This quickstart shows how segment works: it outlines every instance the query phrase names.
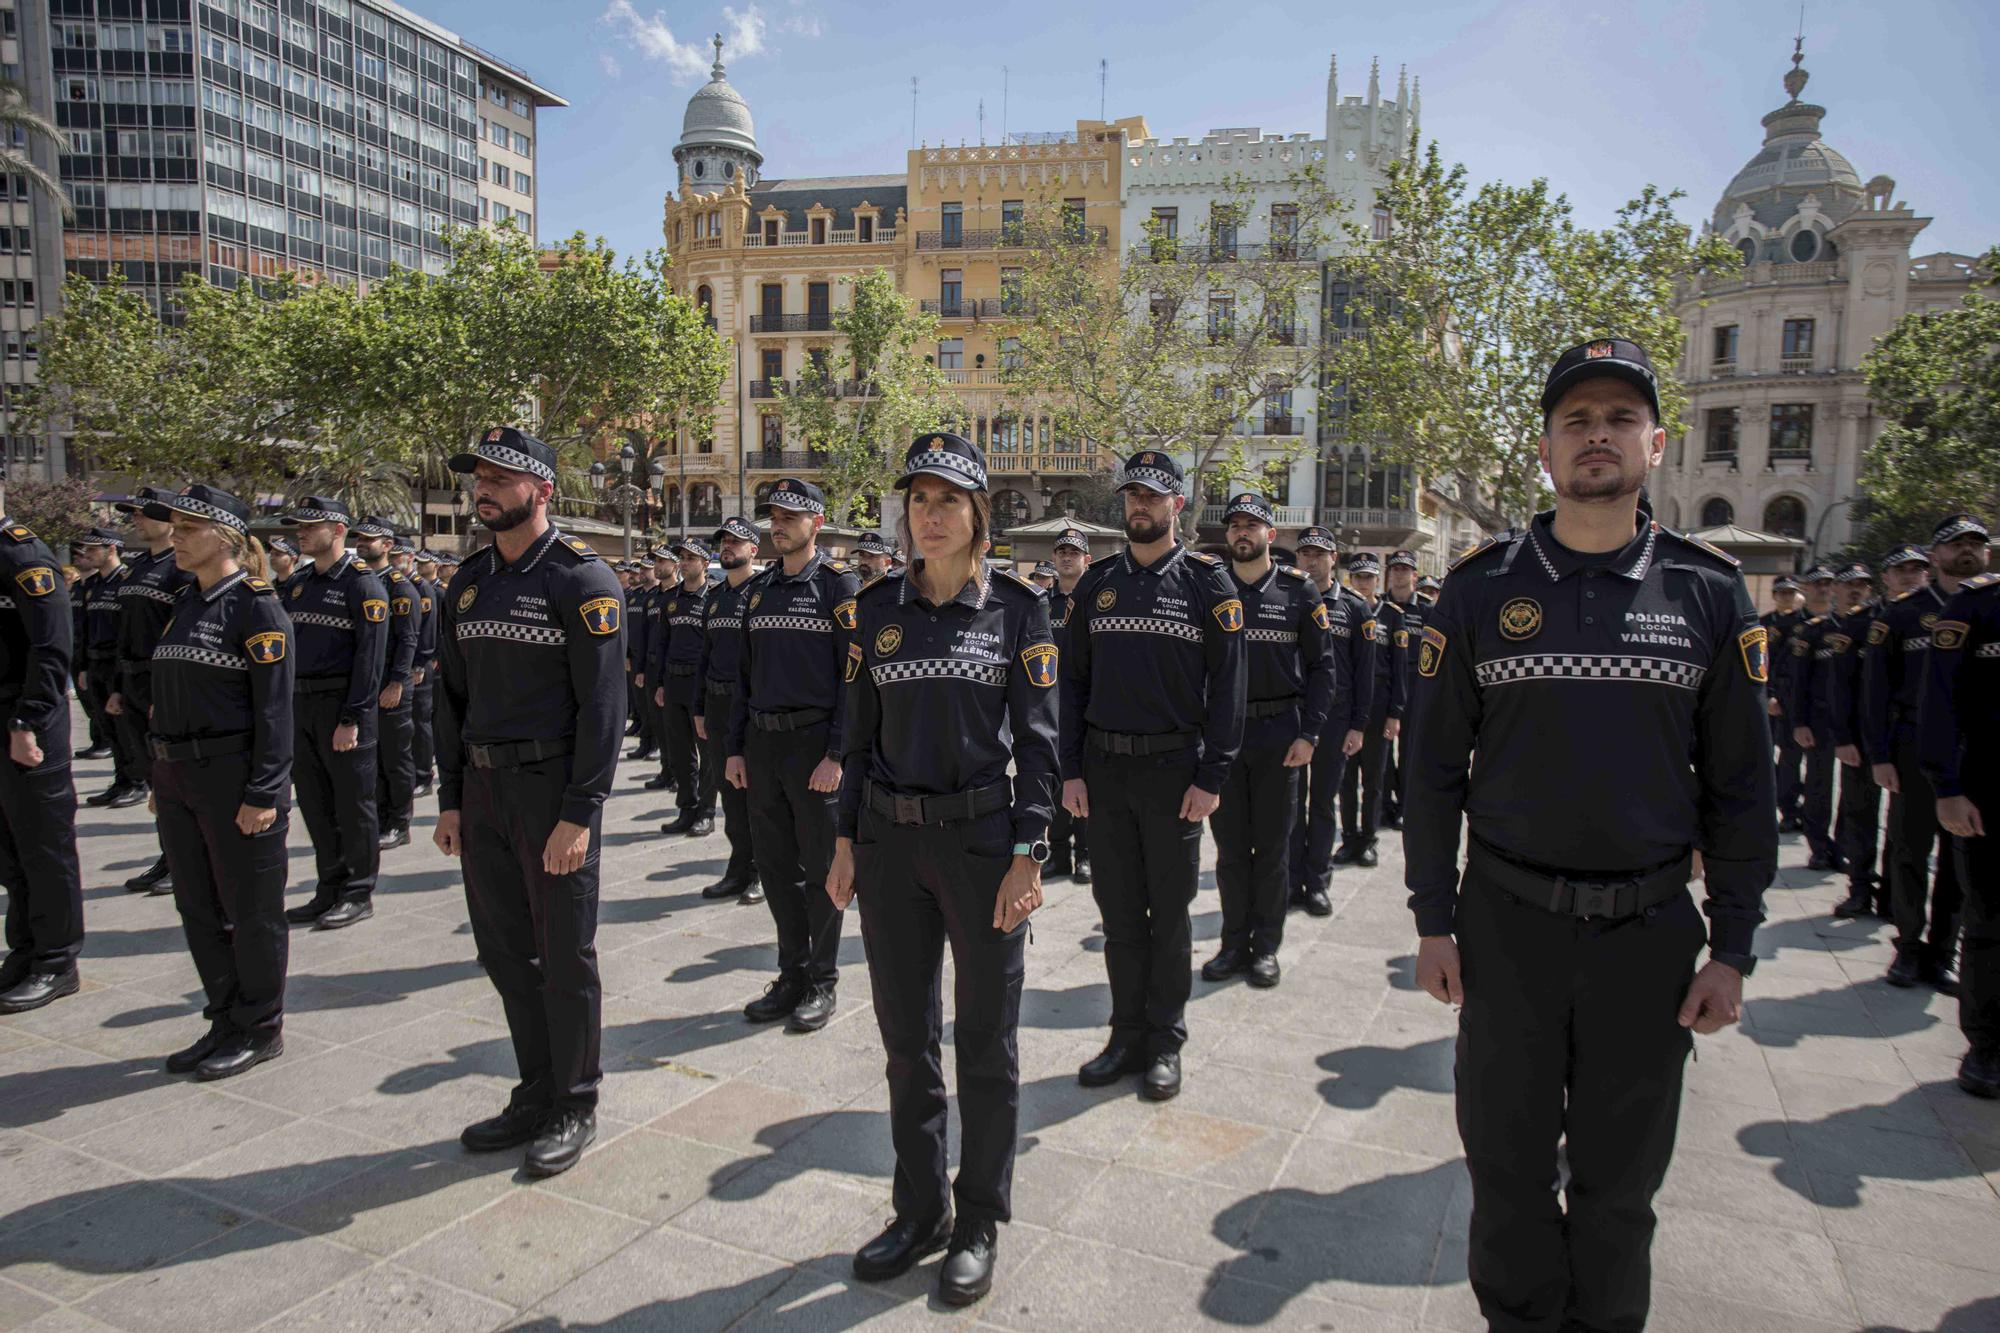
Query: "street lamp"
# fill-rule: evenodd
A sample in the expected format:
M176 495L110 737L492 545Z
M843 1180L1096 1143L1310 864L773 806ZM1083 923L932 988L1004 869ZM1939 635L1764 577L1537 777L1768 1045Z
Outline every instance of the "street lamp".
M665 525L664 483L667 467L664 457L655 456L650 465L651 490L659 492L662 496L663 528ZM684 492L685 472L685 456L681 463L683 487Z
M618 458L620 481L611 496L620 506L623 525L623 558L630 560L632 552L632 505L644 495L642 488L633 484L631 478L638 454L628 442L621 448ZM602 495L609 480L609 472L603 461L592 463L589 473L593 489Z

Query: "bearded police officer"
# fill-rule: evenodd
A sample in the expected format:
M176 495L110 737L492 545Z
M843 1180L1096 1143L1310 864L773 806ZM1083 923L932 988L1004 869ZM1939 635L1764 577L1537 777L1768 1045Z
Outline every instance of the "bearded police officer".
M1202 968L1203 979L1218 982L1242 971L1252 986L1269 989L1281 979L1277 953L1282 938L1289 884L1288 861L1298 773L1311 762L1331 706L1335 667L1329 621L1320 593L1299 569L1277 566L1270 558L1276 515L1265 496L1245 492L1232 498L1225 512L1232 589L1243 605L1246 698L1243 742L1209 821L1217 846L1215 878L1222 903L1221 948Z
M1218 559L1186 548L1177 538L1177 519L1186 502L1182 467L1168 454L1147 449L1131 456L1117 478L1125 515L1127 548L1096 563L1078 586L1070 627L1071 661L1063 666L1060 737L1064 803L1075 816L1091 819L1096 868L1093 893L1103 918L1104 952L1112 1003L1111 1036L1103 1051L1078 1071L1084 1086L1105 1086L1131 1073L1144 1072L1143 1093L1156 1101L1181 1091L1186 1004L1191 990L1191 902L1196 892L1202 820L1211 815L1242 740L1244 699L1243 605Z
M1068 660L1070 652L1069 628L1075 607L1075 592L1090 563L1088 537L1080 528L1065 528L1055 540L1052 557L1057 572L1055 585L1050 590L1050 612L1053 637L1063 660ZM1092 876L1090 864L1086 821L1075 816L1058 800L1049 830L1051 856L1044 868L1045 875L1071 874L1076 883L1090 883Z
M1801 829L1810 849L1809 868L1818 871L1838 871L1844 867L1832 829L1835 760L1830 721L1819 701L1824 697L1816 682L1821 672L1830 669L1831 653L1826 636L1836 632L1832 598L1837 576L1829 566L1817 566L1804 576L1805 616L1788 637L1788 658L1775 664L1776 684L1795 743L1803 753L1804 769L1801 792Z
M872 531L863 534L857 541L855 551L859 575L864 585L888 573L893 563L897 548L879 532Z
M835 839L835 803L841 780L844 677L860 580L838 569L818 550L817 535L825 520L825 496L809 481L781 478L756 512L769 518L771 543L780 558L747 585L738 686L727 733L726 781L747 790L752 844L778 938L780 976L744 1012L753 1023L788 1019L791 1031L808 1032L822 1029L835 1011L838 951L844 916L823 891Z
M699 684L693 727L701 744L703 789L720 797L730 855L721 880L702 889L704 899L735 897L745 905L765 900L752 851L746 791L722 780L728 724L739 687L744 609L754 574L751 564L760 536L753 525L739 516L728 517L712 537L724 578L710 588L702 606L702 651L695 676Z
M1332 703L1310 765L1302 772L1292 836L1290 901L1315 916L1329 916L1333 910L1329 896L1339 795L1348 761L1362 749L1375 695L1377 646L1366 628L1369 618L1366 602L1335 578L1337 543L1329 528L1315 526L1305 529L1299 540L1299 563L1321 595L1328 616L1332 655L1335 661Z
M678 818L662 827L662 834L701 837L713 832L715 791L705 781L706 768L692 720L701 707L700 661L704 646L703 613L709 589L708 564L712 552L699 538L686 537L669 544L677 563L676 585L659 602L658 626L651 643L647 671L652 701L660 709L667 767L677 793Z
M434 841L448 855L462 855L469 913L479 961L499 992L521 1077L505 1111L463 1130L460 1141L472 1151L497 1151L527 1143L525 1170L547 1176L572 1167L595 1136L601 1045L601 990L596 957L601 811L611 783L624 724L621 609L616 577L584 542L562 536L547 518L556 475L556 451L513 427L498 427L449 462L453 470L475 474L475 510L495 541L461 569L443 599L439 812Z
M151 762L146 736L152 702L150 691L150 659L181 591L191 580L177 565L172 551L172 523L147 517L143 507L174 494L170 491L142 486L132 499L115 503L116 510L129 516L129 527L143 549L128 556L128 574L119 587L120 621L117 662L119 684L106 704L106 713L116 717L136 765L140 781L150 786ZM154 864L126 881L127 890L163 896L174 891L164 850Z
M1769 637L1769 654L1776 673L1767 706L1777 757L1776 796L1781 832L1801 832L1800 809L1803 788L1802 771L1804 752L1798 747L1791 723L1784 714L1783 690L1778 687L1790 661L1790 635L1804 620L1802 591L1794 578L1781 575L1772 585L1773 610L1759 617Z
M110 529L94 528L76 543L80 559L91 571L70 593L79 604L81 632L74 641L74 657L84 665L78 684L82 702L113 753L113 779L108 789L85 799L86 806L124 808L144 802L147 791L136 756L131 752L129 738L104 707L117 687L117 650L121 616L119 593L129 572L121 559L123 537Z
M311 899L285 911L287 921L336 930L370 917L379 866L377 794L378 698L388 633L390 605L382 581L345 548L351 515L345 503L333 497L305 496L281 521L294 528L307 563L296 570L278 598L290 617L296 666L292 778L300 811L314 847L317 879Z
M1363 744L1342 778L1340 808L1343 835L1342 846L1331 856L1334 864L1378 865L1377 835L1390 747L1400 732L1405 699L1397 642L1403 628L1402 610L1379 592L1382 564L1372 553L1360 552L1348 564L1349 582L1367 610L1358 635L1373 648L1370 655L1374 679L1371 710L1363 730Z
M1558 359L1544 389L1541 462L1556 487L1557 507L1457 564L1421 635L1404 844L1419 942L1418 985L1461 1009L1456 1063L1458 1118L1473 1189L1467 1270L1483 1316L1498 1329L1640 1329L1647 1318L1654 1195L1669 1164L1690 1037L1735 1022L1764 890L1776 870L1771 763L1762 719L1767 640L1732 559L1653 523L1641 489L1666 449L1653 370L1638 345L1614 338L1575 348ZM1687 890L1695 851L1705 860L1708 927ZM1567 1210L1557 1205L1558 1145L1567 1147ZM1460 819L1469 822L1469 861L1459 884ZM1697 975L1693 964L1705 937L1713 953Z
M1398 687L1407 702L1414 662L1414 645L1419 641L1428 603L1418 598L1417 559L1409 549L1391 552L1385 563L1386 598L1402 620L1392 635L1392 669L1398 677ZM1383 827L1400 830L1404 764L1407 751L1407 736L1399 730L1397 739L1387 746L1383 803L1378 823Z
M378 847L384 851L407 845L413 802L414 776L412 755L414 698L412 687L418 633L416 592L406 576L391 563L391 552L396 543L393 527L381 517L366 517L351 527L362 563L382 582L389 606L380 689L378 693L377 804L379 823Z

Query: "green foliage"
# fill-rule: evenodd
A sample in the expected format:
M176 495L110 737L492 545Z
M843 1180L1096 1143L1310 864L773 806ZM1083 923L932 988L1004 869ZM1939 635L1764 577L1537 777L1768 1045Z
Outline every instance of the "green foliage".
M8 518L33 530L61 561L68 561L71 544L85 534L93 524L92 506L93 488L80 478L66 477L52 482L20 481L8 483L5 495L5 513Z
M33 109L25 87L15 79L0 80L0 172L23 177L53 200L66 221L73 217L73 210L57 178L34 161L30 149L30 140L42 142L54 154L68 151L67 137L62 129Z
M1926 543L1936 520L1955 512L1971 512L1991 520L2000 515L2000 301L1976 290L1954 311L1908 314L1881 339L1862 365L1877 412L1888 422L1863 456L1863 548L1878 553L1902 542ZM2000 248L1989 250L1980 263L1990 288L2000 270Z

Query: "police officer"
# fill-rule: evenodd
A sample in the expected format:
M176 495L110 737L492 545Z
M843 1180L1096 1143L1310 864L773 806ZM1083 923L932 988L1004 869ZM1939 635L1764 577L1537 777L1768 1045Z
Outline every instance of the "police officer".
M438 665L438 629L442 589L437 580L437 557L428 549L415 551L409 580L416 592L419 622L415 657L412 670L413 701L412 712L412 739L413 799L425 798L434 792L435 754L435 678Z
M1932 788L1933 762L1925 748L1932 742L1921 715L1930 705L1924 689L1937 687L1928 656L1938 648L1938 630L1950 616L1947 605L1988 566L1987 525L1970 515L1956 513L1935 527L1928 559L1935 583L1892 602L1883 612L1878 648L1880 673L1869 678L1871 706L1877 710L1877 744L1882 740L1882 715L1893 720L1895 765L1890 776L1893 862L1891 872L1895 923L1895 954L1885 979L1901 989L1927 983L1946 993L1964 992L1964 971L1956 965L1962 923L1969 936L1978 910L1970 901L1980 887L1969 874L1978 851L1940 820L1946 793ZM1977 714L1981 695L1941 699L1937 717ZM1957 796L1965 793L1963 765L1953 767L1942 753L1936 763L1959 778ZM1935 883L1930 883L1929 858L1934 835L1939 843ZM1951 667L1954 673L1965 671L1963 659ZM1969 1005L1961 1000L1962 1025Z
M94 734L100 731L108 742L114 760L111 786L85 800L86 806L124 808L144 802L147 790L128 740L105 707L117 684L117 647L121 620L120 591L129 572L120 557L124 539L117 532L98 526L76 542L80 560L90 572L70 591L81 610L81 616L72 615L73 626L81 619L81 633L73 637L75 656L84 668L78 682L79 696L94 721Z
M893 1278L936 1249L947 1249L937 1292L947 1306L970 1305L990 1290L999 1224L1009 1221L1019 1102L1017 1034L1028 917L1042 901L1041 873L1055 792L1058 660L1045 595L1030 583L985 562L991 517L984 457L974 444L954 434L931 434L911 444L897 488L908 492L905 543L916 559L909 573L878 578L862 593L849 660L838 836L825 891L843 909L858 893L877 1023L887 1055L891 1134L897 1156L893 1222L854 1256L854 1272L865 1281ZM954 964L954 1036L962 1141L958 1180L946 1177L946 1089L941 1066L941 960L948 939Z
M1872 906L1878 917L1896 921L1895 885L1901 860L1900 841L1908 814L1896 768L1896 723L1891 716L1906 676L1910 676L1907 730L1914 741L1914 719L1923 677L1921 653L1928 649L1929 627L1920 622L1927 609L1924 600L1898 614L1897 603L1927 588L1931 560L1924 550L1908 544L1891 553L1883 563L1884 596L1868 626L1858 689L1860 700L1860 749L1877 785L1890 794L1883 849L1882 878ZM1917 870L1921 921L1921 886L1927 883L1930 845L1936 836L1934 800L1924 799L1923 863ZM1928 601L1927 612L1933 620L1944 599L1934 594ZM1904 639L1914 639L1923 646L1909 650L1915 655L1905 657ZM1940 860L1941 871L1956 859L1947 852ZM1900 634L1894 627L1907 622L1912 628Z
M295 659L290 650L290 626L272 586L261 575L263 552L248 532L249 506L228 492L198 484L146 504L145 518L170 524L177 565L188 577L150 661L151 716L148 743L154 774L153 805L172 872L177 909L206 1000L207 1033L166 1060L166 1070L212 1080L235 1076L280 1055L289 942L283 913L294 731L292 712Z
M0 1015L27 1012L77 992L80 982L76 960L84 939L84 916L75 829L76 796L71 771L71 724L68 695L73 628L70 591L52 551L28 527L0 517L0 704L7 708L8 762L0 763L0 883L7 888L4 961L0 961Z
M1224 511L1232 590L1242 604L1246 694L1243 740L1209 823L1217 846L1215 879L1222 903L1221 947L1202 969L1203 978L1214 983L1243 972L1252 986L1269 989L1281 979L1277 952L1282 938L1290 880L1288 864L1299 771L1311 762L1333 701L1335 666L1329 621L1320 593L1301 570L1277 566L1269 555L1275 535L1275 511L1263 495L1237 494Z
M85 680L85 605L93 584L98 582L95 566L102 557L94 553L79 540L71 543L71 563L61 568L69 594L73 652L70 665L70 683L88 721L88 747L74 753L73 758L93 760L113 756L109 739L112 720L100 711L90 698ZM115 550L109 559L112 565L120 565Z
M296 570L301 552L290 539L280 536L271 538L266 548L266 557L270 576L268 580L281 594L285 585Z
M1382 564L1374 554L1361 551L1348 562L1349 583L1366 608L1358 637L1374 646L1372 656L1374 679L1371 708L1363 733L1363 744L1342 778L1340 804L1343 844L1331 857L1333 864L1357 864L1368 868L1378 864L1377 834L1390 746L1400 733L1405 697L1396 637L1403 631L1402 611L1379 592Z
M1045 592L1054 588L1058 573L1057 568L1052 559L1036 562L1030 574L1030 581Z
M1820 702L1825 695L1816 682L1820 673L1830 668L1832 654L1826 635L1836 633L1832 600L1836 573L1828 566L1816 567L1805 576L1805 616L1788 637L1788 657L1779 664L1777 686L1796 745L1805 753L1801 798L1801 828L1810 848L1809 869L1835 872L1845 867L1832 832L1834 757L1830 720Z
M1065 528L1055 540L1052 556L1057 572L1055 586L1049 590L1051 625L1060 654L1067 661L1070 650L1069 628L1075 607L1075 592L1090 563L1088 537L1080 528ZM1050 828L1051 857L1044 867L1044 875L1070 874L1077 883L1089 884L1092 877L1089 855L1087 829L1088 821L1077 817L1058 801Z
M1956 515L1939 525L1932 547L1938 573L1960 581L1933 625L1919 715L1922 769L1935 790L1938 821L1953 838L1965 893L1959 986L1960 1024L1970 1046L1958 1069L1957 1084L1969 1094L1986 1099L2000 1097L2000 856L1996 856L1996 832L1986 829L1987 818L2000 818L2000 746L2000 576L1985 572L1988 537L1983 523L1968 515Z
M1117 477L1128 541L1125 550L1097 561L1078 587L1070 628L1072 661L1063 673L1061 743L1064 803L1075 816L1090 818L1097 872L1092 891L1103 918L1112 1032L1103 1051L1078 1071L1084 1086L1102 1086L1143 1070L1142 1092L1153 1100L1169 1100L1181 1089L1186 1004L1191 990L1191 928L1188 910L1196 891L1202 821L1213 812L1242 740L1245 689L1243 605L1218 558L1190 550L1177 539L1177 519L1186 502L1183 469L1169 454L1146 449L1130 457Z
M1871 572L1865 564L1855 562L1836 575L1836 605L1833 628L1824 636L1829 655L1827 669L1814 674L1821 697L1815 708L1823 708L1839 768L1839 789L1836 843L1849 875L1849 895L1835 910L1837 916L1854 917L1867 911L1879 881L1875 868L1879 844L1880 791L1859 748L1862 731L1860 681L1869 627L1876 615Z
M413 738L415 697L412 690L418 639L418 594L406 575L391 562L392 549L397 545L393 527L383 518L368 516L352 526L356 549L364 565L381 581L389 606L380 690L378 694L377 775L378 848L385 851L409 844L414 791Z
M1802 594L1796 579L1781 575L1772 585L1773 610L1759 617L1767 631L1771 659L1776 673L1767 706L1777 757L1776 795L1781 832L1800 832L1804 828L1799 817L1803 786L1802 769L1804 755L1793 734L1793 727L1784 712L1783 691L1779 686L1791 660L1789 637L1804 621Z
M1436 604L1442 585L1439 580L1426 574L1417 580L1417 602L1426 607ZM1415 654L1414 648L1411 653L1411 659L1414 664ZM1420 638L1420 631L1413 637L1413 641Z
M1646 1323L1653 1197L1669 1165L1690 1038L1736 1020L1763 892L1776 871L1771 759L1764 732L1765 635L1732 559L1654 523L1640 491L1666 450L1652 368L1639 346L1616 338L1573 349L1558 360L1543 391L1542 465L1555 484L1557 507L1457 564L1420 637L1404 840L1422 990L1461 1007L1456 1066L1458 1120L1473 1188L1467 1270L1483 1316L1497 1329L1638 1329ZM1704 858L1708 927L1687 891L1695 850ZM1558 1144L1567 1145L1567 1209L1557 1206ZM1469 820L1469 861L1459 882L1460 820ZM1697 975L1693 964L1705 936L1713 952Z
M863 534L857 542L855 549L859 575L864 585L888 573L893 563L897 548L880 533L871 531Z
M702 889L704 899L736 898L747 905L765 901L751 846L747 792L722 780L728 726L738 691L743 643L743 615L754 573L751 564L760 537L755 527L742 517L730 516L711 537L724 577L710 587L702 605L702 650L695 675L700 684L692 725L701 744L703 790L719 794L730 855L721 880Z
M1337 542L1330 530L1315 525L1302 531L1298 549L1299 564L1320 594L1328 616L1335 670L1332 703L1310 765L1301 776L1293 826L1290 864L1291 902L1315 916L1329 916L1333 909L1327 892L1331 880L1339 795L1348 761L1362 750L1374 706L1379 648L1366 628L1370 617L1365 601L1335 578Z
M701 837L713 832L715 791L705 780L707 769L692 719L702 707L700 665L704 645L703 614L709 588L708 565L712 552L699 538L683 537L669 544L677 563L674 586L664 594L659 606L659 626L650 651L648 673L652 701L660 710L667 763L677 794L678 817L662 827L663 834Z
M1406 702L1411 688L1413 662L1412 645L1420 640L1424 611L1429 603L1419 600L1416 556L1409 550L1398 550L1391 553L1385 563L1386 598L1401 617L1401 623L1391 635L1392 669L1398 677L1398 685ZM1407 739L1399 732L1398 738L1386 747L1384 798L1379 821L1382 828L1399 829Z
M285 911L288 922L336 930L372 916L372 896L379 874L378 759L380 717L378 703L391 612L386 590L379 577L346 549L352 514L339 498L306 495L280 520L294 529L306 563L297 568L278 598L291 620L295 678L293 776L299 809L314 848L317 878L310 900Z
M151 706L148 660L182 587L190 580L175 564L171 543L171 524L146 518L143 507L172 492L141 486L131 499L114 503L114 508L125 515L140 550L127 546L128 573L120 588L120 620L117 688L106 704L106 712L119 719L130 752L135 756L140 782L150 784L150 756L146 742L148 712ZM153 865L124 882L128 891L164 896L173 892L164 851Z
M648 697L645 676L646 654L650 646L648 636L649 616L658 587L651 555L648 551L646 559L633 562L633 581L624 599L626 613L624 645L628 661L629 698L632 721L632 732L639 742L625 757L641 761L653 758L658 747L655 731L655 712ZM656 791L664 786L649 780L645 786Z
M530 1175L550 1176L574 1165L595 1136L601 1041L601 993L596 954L601 814L616 764L624 721L619 598L616 577L585 542L562 536L547 517L558 461L552 447L512 427L496 427L448 465L475 476L475 509L495 540L461 569L444 595L438 748L440 813L433 840L445 854L463 856L468 906L478 958L501 997L521 1078L502 1113L464 1129L460 1142L471 1151L498 1151L529 1143L523 1166Z
M771 543L780 558L748 584L737 690L727 736L726 781L747 791L752 844L778 938L780 976L744 1012L753 1023L787 1018L792 1031L818 1031L836 1009L837 957L843 916L823 891L834 839L835 799L841 780L844 678L859 586L857 576L835 570L816 545L825 512L824 494L809 481L782 478L756 512L769 517Z
M639 693L660 763L659 773L642 784L646 790L674 790L677 804L683 796L674 748L669 744L667 709L661 702L658 656L663 650L670 629L666 606L673 601L681 579L679 559L671 545L663 543L650 549L652 583L645 601L640 664L642 687Z

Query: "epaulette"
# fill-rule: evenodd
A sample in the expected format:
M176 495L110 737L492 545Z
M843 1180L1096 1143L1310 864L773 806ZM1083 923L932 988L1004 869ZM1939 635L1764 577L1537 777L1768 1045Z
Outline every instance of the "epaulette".
M1280 573L1302 581L1308 578L1305 572L1293 566L1283 565L1277 567Z
M18 543L34 540L36 536L27 526L16 524L7 526L4 530L5 536L10 540Z
M275 590L272 584L263 578L253 575L245 578L242 585L254 593L276 596Z
M564 546L580 558L586 561L594 561L600 559L598 553L588 543L577 537L566 536L561 538L560 544Z
M1895 595L1891 600L1893 602L1900 602L1915 596L1922 592L1927 590L1928 585L1923 585L1912 589L1904 593Z
M387 582L392 584L405 581L405 576L400 571L392 567L385 571L387 578Z
M1661 525L1655 524L1659 532L1703 552L1723 562L1731 568L1740 567L1741 561L1701 538Z
M1221 559L1211 554L1190 549L1187 553L1188 558L1209 566L1220 569L1223 563Z
M1462 567L1488 551L1513 538L1517 535L1514 530L1510 528L1486 538L1483 542L1460 556L1448 566L1447 573L1455 572Z
M1974 591L2000 585L2000 573L1987 572L1961 582L1959 591Z
M1026 577L1011 569L1005 568L997 568L995 572L1024 590L1038 597L1047 595L1046 591Z
M1115 552L1098 557L1090 562L1088 570L1096 570L1106 567L1120 558L1120 553Z
M904 577L904 570L889 570L876 575L863 585L857 595L857 601L862 597L869 596L878 590L894 586Z

